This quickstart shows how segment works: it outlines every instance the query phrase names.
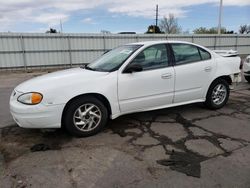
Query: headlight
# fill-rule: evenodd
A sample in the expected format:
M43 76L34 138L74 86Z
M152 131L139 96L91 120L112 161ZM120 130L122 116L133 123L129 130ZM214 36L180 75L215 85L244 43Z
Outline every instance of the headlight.
M35 92L31 92L29 93L25 93L19 96L17 99L20 103L31 105L39 104L42 100L43 97L42 94Z

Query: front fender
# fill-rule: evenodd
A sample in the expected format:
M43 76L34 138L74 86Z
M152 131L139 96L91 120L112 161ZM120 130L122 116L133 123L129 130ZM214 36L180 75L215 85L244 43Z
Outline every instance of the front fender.
M54 105L63 104L64 106L72 99L78 96L91 93L94 93L102 95L107 99L110 104L111 109L112 113L116 113L114 114L120 113L118 100L117 93L117 75L115 72L106 75L103 77L93 79L89 81L80 80L73 83L67 84L66 83L63 89L60 85L60 87L47 90L47 91L42 92L45 93L43 104L47 105Z

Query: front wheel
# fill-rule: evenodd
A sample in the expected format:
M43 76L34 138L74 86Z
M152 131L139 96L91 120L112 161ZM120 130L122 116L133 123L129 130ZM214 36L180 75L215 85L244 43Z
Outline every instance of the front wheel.
M229 84L223 79L217 79L211 84L207 93L206 99L205 103L208 108L213 109L217 109L221 108L227 103L229 96L230 91L229 86Z
M108 119L108 113L107 109L101 101L94 97L90 96L86 96L84 97L78 98L72 101L67 107L64 113L63 122L62 122L67 131L69 131L72 135L80 137L84 137L91 136L101 131L106 124Z
M246 80L250 83L250 76L244 76Z

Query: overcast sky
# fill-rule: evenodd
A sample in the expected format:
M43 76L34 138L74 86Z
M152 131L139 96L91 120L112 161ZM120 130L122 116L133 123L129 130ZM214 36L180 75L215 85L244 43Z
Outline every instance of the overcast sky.
M114 33L122 31L134 31L138 33L144 33L148 26L155 23L155 5L159 4L159 20L165 15L172 13L178 18L179 23L184 31L188 30L191 34L194 29L201 26L206 27L218 26L218 12L219 0L0 0L0 32L10 31L13 32L44 32L50 27L60 29L59 25L61 20L63 24L63 32L86 33L98 33L102 30L108 30ZM223 20L222 25L229 30L233 30L237 32L240 24L250 24L250 0L223 0Z

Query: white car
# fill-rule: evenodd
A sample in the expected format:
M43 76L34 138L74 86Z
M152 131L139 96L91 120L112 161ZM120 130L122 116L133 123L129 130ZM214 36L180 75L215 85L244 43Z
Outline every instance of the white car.
M137 112L159 109L192 103L203 102L211 109L219 109L225 105L229 96L229 86L240 80L240 58L236 56L232 57L224 57L204 47L192 43L176 41L151 41L129 44L120 46L108 52L92 63L84 67L70 69L52 73L31 79L17 86L14 90L10 98L10 110L13 117L16 122L20 127L33 128L59 128L63 126L72 134L78 136L89 136L97 133L104 127L109 118L114 119L122 115Z
M243 64L243 73L246 80L250 83L250 55L248 55L245 60Z

